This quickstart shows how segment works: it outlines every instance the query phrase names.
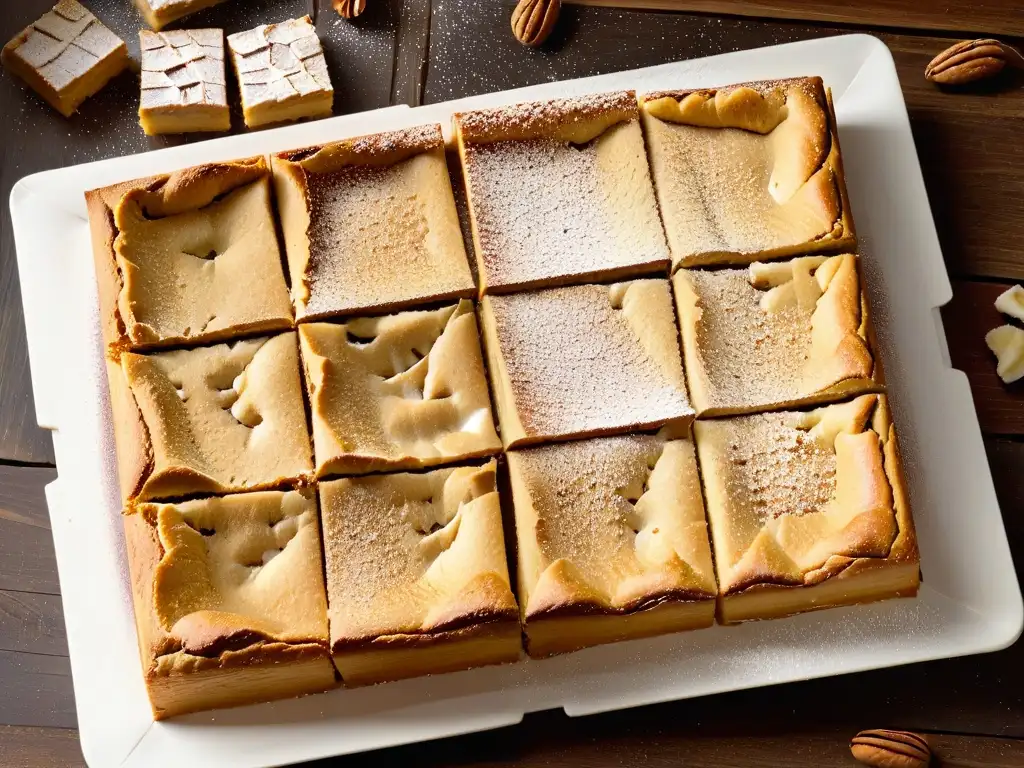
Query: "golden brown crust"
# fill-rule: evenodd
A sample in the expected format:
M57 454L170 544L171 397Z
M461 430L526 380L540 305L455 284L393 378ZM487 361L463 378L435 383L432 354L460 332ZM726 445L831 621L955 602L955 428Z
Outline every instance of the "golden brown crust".
M853 394L881 390L883 383L876 361L874 335L860 282L858 260L852 253L834 256L803 257L783 262L755 263L747 270L679 270L673 279L688 381L694 403L701 417L794 407L838 400Z
M830 97L819 78L794 79L741 84L724 88L659 92L641 95L641 110L648 138L653 175L675 265L739 263L798 254L850 248L855 242Z
M497 141L518 141L542 138L579 143L588 142L617 123L635 120L639 117L635 91L622 91L562 99L518 104L453 114L453 122L460 142L485 143Z
M627 617L669 605L714 600L716 587L693 444L688 441L637 435L558 444L508 453L518 540L519 597L528 638L536 621L604 616ZM638 631L652 634L645 620L638 623ZM587 644L583 635L576 639L579 648Z
M331 143L282 152L273 156L273 164L297 164L308 173L326 173L335 172L349 166L388 166L401 162L415 155L444 147L440 124L426 124L405 129L360 136Z
M177 344L221 340L241 334L289 328L293 323L279 257L269 199L269 170L265 158L259 157L194 167L166 175L143 178L86 192L103 331L109 355L116 359L123 350L142 350ZM163 289L168 274L186 286L185 293ZM219 270L208 271L215 260Z
M517 620L516 603L509 586L495 473L497 464L493 461L483 466L436 470L421 474L397 474L350 478L320 483L320 494L323 516L332 648L336 654L381 645L398 647L443 642L466 637L477 626Z
M705 488L722 598L762 592L767 612L775 590L820 586L838 579L864 579L869 572L888 569L909 573L893 585L878 579L878 591L861 594L852 585L846 597L830 587L828 599L815 600L809 592L806 603L789 601L785 613L916 592L917 549L895 437L885 395L864 395L851 401L804 412L789 412L698 422L695 431ZM744 618L758 618L756 607L746 607Z
M149 25L155 30L159 30L163 27L177 20L206 8L211 7L225 0L135 0L135 4Z
M312 472L312 453L306 431L295 333L250 340L224 345L143 355L124 353L119 366L112 362L108 369L122 488L126 506L144 500L181 497L197 493L217 493L274 488L303 482Z
M299 333L311 412L318 477L347 473L416 468L493 454L502 448L495 429L472 303L465 299L457 305L374 318L356 318L343 323L312 323L300 325Z
M686 391L667 281L649 279L606 285L586 285L520 294L485 296L479 310L504 445L510 448L553 439L577 438L654 428L673 423L684 430L694 416Z
M416 304L471 296L475 291L458 222L439 126L435 124L283 153L271 158L296 314L299 320L319 320L342 314L392 311Z

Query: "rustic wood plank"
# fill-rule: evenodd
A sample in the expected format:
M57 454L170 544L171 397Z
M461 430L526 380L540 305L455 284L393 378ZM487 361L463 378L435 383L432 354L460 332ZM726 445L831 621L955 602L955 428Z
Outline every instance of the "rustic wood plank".
M68 656L68 651L60 596L23 592L0 591L0 651L8 651L60 656Z
M417 107L421 101L426 72L429 43L431 4L430 0L403 0L402 5L395 59L395 67L391 101L392 105L403 104Z
M965 372L969 380L982 429L991 434L1024 434L1024 380L1007 385L997 375L995 358L986 345L984 339L987 331L1012 321L994 308L993 301L1010 285L985 282L955 281L952 301L942 311L952 365Z
M916 28L927 30L942 30L955 33L970 31L1002 35L1024 35L1024 16L1015 0L999 0L980 4L952 3L947 0L863 0L853 3L836 0L773 0L769 2L750 0L564 0L570 3L582 5L749 16L759 18L792 19L877 27Z
M52 768L56 766L75 768L85 765L81 751L77 731L72 729L0 726L0 764L9 768Z
M77 724L70 667L68 657L21 652L0 651L0 682L3 688L3 694L0 698L0 725L13 725L75 728Z
M49 434L36 426L29 374L14 249L7 201L13 184L23 176L49 169L210 138L206 135L146 138L138 124L138 80L127 72L85 103L77 116L66 120L5 72L0 77L0 112L7 118L0 125L0 460L52 463L53 455ZM319 14L317 23L335 90L336 115L387 106L390 102L400 0L378 0L355 22L344 21L331 11ZM224 4L189 17L183 24L224 28L229 33L307 13L311 0L249 0ZM89 7L128 43L130 52L137 58L140 17L132 4L121 0L90 0ZM5 4L0 16L0 42L4 42L54 4L52 0L26 0ZM231 85L235 132L243 131L237 94Z
M54 552L44 494L44 486L56 477L56 470L45 468L0 466L0 589L56 595L59 591Z
M553 37L538 51L517 44L508 27L513 0L480 4L469 0L450 0L435 4L432 17L431 50L423 101L429 103L526 85L618 71L732 51L839 34L852 30L818 26L574 6L565 7ZM957 92L939 89L922 78L926 62L954 41L948 38L886 34L881 35L892 51L906 99L922 168L948 266L953 275L1024 279L1024 259L1019 248L1018 223L1024 219L1024 143L1019 139L1024 113L1024 72L1011 72L983 88Z

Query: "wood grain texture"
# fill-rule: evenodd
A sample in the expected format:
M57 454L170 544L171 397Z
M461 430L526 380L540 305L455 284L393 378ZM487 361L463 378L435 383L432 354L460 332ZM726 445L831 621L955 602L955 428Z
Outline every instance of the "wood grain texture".
M42 726L64 728L75 728L77 724L69 659L67 657L23 652L0 651L0 678L3 694L0 698L0 725Z
M425 79L428 55L431 7L431 0L402 0L401 13L395 58L395 69L392 87L391 103L415 106L420 103Z
M837 0L564 0L581 5L739 15L760 18L793 19L878 27L915 28L927 30L945 30L949 32L974 32L1004 35L1024 35L1024 15L1017 0L997 0L976 4L938 0L859 0L853 3Z
M145 137L138 123L139 84L136 76L129 72L120 76L82 106L80 113L69 119L61 117L22 84L5 73L0 78L0 142L0 460L53 463L53 451L48 433L36 427L8 202L11 188L21 177L44 170L206 139L208 135ZM390 102L400 0L375 0L363 15L349 23L332 11L318 14L318 27L335 91L335 115L387 106ZM184 23L192 27L218 27L229 33L308 13L311 0L248 0L226 3L188 17ZM89 6L103 22L126 41L136 61L141 18L128 0L90 0ZM4 42L51 7L54 0L24 0L4 4L0 16L0 42ZM236 133L243 130L236 87L229 72L229 91Z
M61 599L56 595L0 590L0 651L8 651L67 657L68 653Z
M941 311L952 365L965 372L970 382L979 419L983 431L993 434L1024 434L1024 379L1009 385L1002 382L996 372L996 359L985 343L985 334L994 328L1012 321L994 308L995 298L1008 288L1010 284L958 281L954 283L953 300ZM1018 469L1024 474L1024 463Z
M55 470L44 468L0 466L0 590L6 590L57 595L59 591L54 552L43 488L57 476Z
M85 765L79 744L77 731L70 729L0 726L0 764L8 768L75 768Z

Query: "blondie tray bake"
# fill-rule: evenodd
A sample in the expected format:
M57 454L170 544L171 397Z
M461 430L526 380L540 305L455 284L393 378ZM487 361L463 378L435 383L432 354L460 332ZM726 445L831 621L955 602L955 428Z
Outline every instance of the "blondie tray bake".
M882 365L885 335L874 333L866 274L854 238L831 105L821 80L805 78L658 94L613 93L455 114L448 153L440 124L421 125L128 181L87 193L125 533L144 674L156 718L343 687L359 686L567 653L598 645L915 594L921 581L917 545ZM257 73L274 55L312 61L319 55L302 20L246 33L231 44L245 84L272 89ZM213 36L193 31L146 37L178 81ZM464 181L473 262L468 257L451 178ZM658 641L617 656L625 663ZM264 110L250 92L246 110Z

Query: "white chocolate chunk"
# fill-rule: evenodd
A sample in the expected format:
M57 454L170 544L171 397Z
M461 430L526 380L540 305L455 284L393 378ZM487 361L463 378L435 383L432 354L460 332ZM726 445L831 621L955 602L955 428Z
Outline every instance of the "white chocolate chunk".
M997 373L1005 383L1011 383L1024 377L1024 330L1010 325L1004 325L990 331L985 337L986 343L997 359Z
M995 302L995 308L1002 313L1019 320L1024 321L1024 288L1020 285L1014 285L999 296Z

